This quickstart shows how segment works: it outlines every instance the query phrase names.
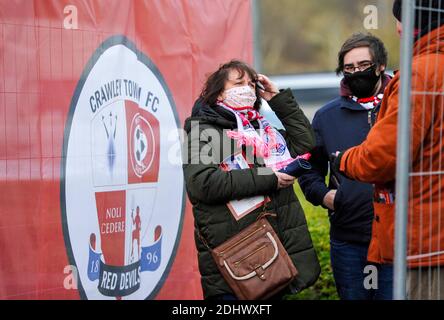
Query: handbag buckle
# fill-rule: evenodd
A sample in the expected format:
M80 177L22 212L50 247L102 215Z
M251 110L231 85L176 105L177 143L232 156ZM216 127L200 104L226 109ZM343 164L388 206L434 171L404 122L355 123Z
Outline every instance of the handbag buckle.
M256 274L259 278L260 279L263 281L265 281L266 280L265 271L261 265L257 265L259 266L256 266L255 270Z

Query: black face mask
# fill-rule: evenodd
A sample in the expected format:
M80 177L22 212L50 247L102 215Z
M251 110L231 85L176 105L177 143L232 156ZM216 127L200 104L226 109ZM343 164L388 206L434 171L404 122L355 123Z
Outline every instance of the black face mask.
M359 98L366 98L372 96L375 90L376 85L380 79L382 75L376 75L376 65L366 70L353 73L344 73L344 83L349 87L355 97Z

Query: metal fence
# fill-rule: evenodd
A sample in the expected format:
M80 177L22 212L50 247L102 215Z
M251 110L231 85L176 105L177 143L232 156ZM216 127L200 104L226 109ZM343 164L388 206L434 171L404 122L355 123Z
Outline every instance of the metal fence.
M444 224L442 193L443 159L444 97L444 69L441 57L444 53L443 35L440 35L440 21L444 19L444 1L426 1L404 0L402 11L402 35L400 79L396 186L395 256L394 265L394 299L441 299L442 284L440 277L444 277L440 265L444 260L444 233L440 230ZM422 30L418 37L417 30L420 25L427 25L430 30ZM413 42L421 36L421 39Z

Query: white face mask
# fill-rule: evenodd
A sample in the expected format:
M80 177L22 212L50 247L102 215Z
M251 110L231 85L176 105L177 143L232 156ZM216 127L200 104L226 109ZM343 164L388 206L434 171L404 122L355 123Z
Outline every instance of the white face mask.
M257 99L255 92L250 86L243 86L241 87L236 87L229 89L225 91L225 99L222 101L225 105L235 110L250 108L252 109Z

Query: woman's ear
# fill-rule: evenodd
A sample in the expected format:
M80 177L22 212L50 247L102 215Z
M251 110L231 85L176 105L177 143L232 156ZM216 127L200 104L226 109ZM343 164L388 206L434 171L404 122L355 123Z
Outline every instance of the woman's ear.
M217 101L221 101L225 100L225 91L226 90L222 91L218 97L217 96Z

